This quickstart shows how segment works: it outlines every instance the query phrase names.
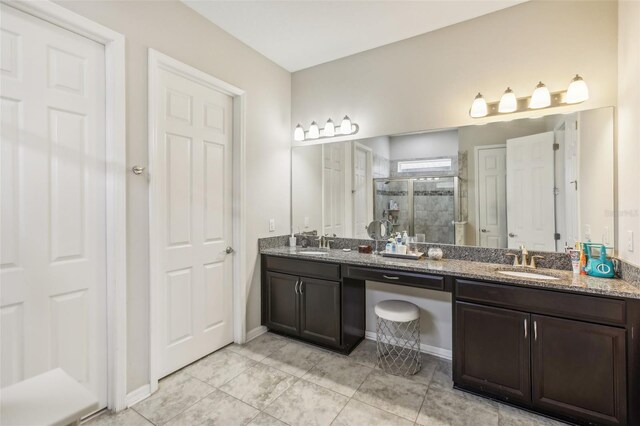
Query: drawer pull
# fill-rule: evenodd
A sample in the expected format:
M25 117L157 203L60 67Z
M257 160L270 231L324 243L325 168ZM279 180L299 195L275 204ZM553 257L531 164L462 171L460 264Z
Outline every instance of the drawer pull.
M534 321L534 340L537 341L537 321Z
M386 279L393 280L399 280L399 277L395 276L391 276L385 275L383 273L383 277Z
M303 285L304 283L301 278L300 280L299 291L299 292L302 296L303 292Z
M298 279L295 284L294 290L296 294L296 295L301 294L298 291L298 287L300 283L300 279Z
M527 336L527 320L525 317L524 322L524 337L526 340Z

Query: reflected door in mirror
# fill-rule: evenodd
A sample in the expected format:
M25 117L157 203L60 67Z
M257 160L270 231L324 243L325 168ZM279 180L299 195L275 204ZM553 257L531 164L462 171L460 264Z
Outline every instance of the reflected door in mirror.
M478 196L478 223L479 233L478 237L479 245L483 247L500 248L507 248L507 242L506 171L506 145L483 147L477 150L476 158L477 162Z
M508 243L509 248L519 248L522 244L531 249L546 251L555 251L555 219L554 170L554 132L546 132L507 140L507 218L509 234Z

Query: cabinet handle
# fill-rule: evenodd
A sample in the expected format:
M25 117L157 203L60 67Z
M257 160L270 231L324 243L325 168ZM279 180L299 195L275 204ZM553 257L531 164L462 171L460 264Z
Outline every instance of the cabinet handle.
M300 280L298 279L295 284L294 290L297 296L299 294L298 290L298 286L300 282Z
M304 283L301 278L299 288L299 293L302 294L303 294L303 285Z
M534 340L537 341L537 323L538 322L534 321Z
M397 280L400 278L396 276L392 276L384 275L383 273L383 277L386 279L393 280Z
M524 322L524 338L526 339L528 334L527 325L527 320L525 317Z

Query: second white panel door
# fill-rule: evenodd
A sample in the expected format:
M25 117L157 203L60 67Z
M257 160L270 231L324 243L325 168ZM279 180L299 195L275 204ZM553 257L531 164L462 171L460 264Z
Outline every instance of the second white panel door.
M158 202L152 204L151 215L157 215L156 228L150 231L157 233L156 257L152 256L152 278L152 284L156 289L160 323L151 325L158 328L159 347L151 350L158 350L158 374L162 377L232 342L233 338L233 302L232 257L225 250L232 240L232 98L187 75L160 68L157 88L153 88L157 102L155 138L156 153L152 160L152 185L159 185Z
M523 245L531 249L547 251L555 251L554 180L554 132L546 132L507 140L507 220L509 233L508 248L517 248Z

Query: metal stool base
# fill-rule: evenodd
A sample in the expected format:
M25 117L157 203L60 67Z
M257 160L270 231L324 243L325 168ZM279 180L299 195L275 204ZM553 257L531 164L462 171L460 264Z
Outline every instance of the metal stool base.
M384 319L377 316L376 338L377 354L377 366L387 373L400 376L406 376L413 375L420 371L421 367L420 338L420 334L419 319L406 322L397 322Z

